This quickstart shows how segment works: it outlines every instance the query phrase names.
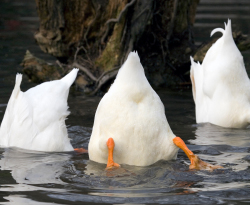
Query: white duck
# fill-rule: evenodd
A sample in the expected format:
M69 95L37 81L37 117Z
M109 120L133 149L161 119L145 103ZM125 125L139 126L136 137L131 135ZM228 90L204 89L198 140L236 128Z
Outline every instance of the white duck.
M57 80L43 83L32 88L25 92L20 91L20 86L22 79L22 75L17 73L15 86L7 106L0 128L0 146L5 147L13 146L31 150L42 151L72 151L73 148L70 142L65 124L65 119L69 114L67 101L69 90L77 75L78 69L73 69L72 71L60 80Z
M191 56L191 69L190 73L192 84L193 95L196 107L196 123L202 123L207 122L224 127L239 128L247 127L250 123L250 82L244 66L243 58L233 40L231 28L231 20L228 20L228 22L225 26L225 30L221 28L216 28L211 32L211 36L218 31L222 33L222 37L217 40L207 52L202 64L194 62L193 58Z
M182 148L191 161L190 168L201 168L201 166L210 166L199 160L186 146L182 140L174 135L167 121L165 114L164 106L159 97L149 84L145 76L138 54L135 52L131 52L123 66L120 69L112 86L99 103L95 116L94 124L88 148L89 156L90 160L101 163L106 163L108 158L107 168L120 167L117 163L141 166L145 166L150 165L161 159L166 160L176 159L178 147ZM114 152L114 161L113 158L113 150Z

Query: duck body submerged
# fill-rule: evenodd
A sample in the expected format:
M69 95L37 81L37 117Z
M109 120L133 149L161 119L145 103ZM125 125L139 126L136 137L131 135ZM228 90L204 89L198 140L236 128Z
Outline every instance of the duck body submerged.
M152 88L148 82L144 73L144 70L140 62L139 55L135 52L131 52L129 55L127 60L120 69L112 86L102 99L99 104L95 115L95 119L93 129L88 148L90 159L100 163L107 163L108 153L108 149L106 143L111 136L115 142L114 157L114 161L120 164L127 164L131 165L144 166L152 164L161 159L168 160L177 158L178 147L173 142L173 138L176 137L171 130L166 118L165 113L164 106L159 97Z
M16 83L5 112L0 129L0 146L5 147L13 146L25 149L40 151L73 151L73 147L70 143L65 123L65 119L69 114L67 101L69 90L77 75L78 69L73 69L70 73L60 80L50 81L52 82L46 82L32 88L25 92L20 91L20 86L22 79L22 74L17 74L16 79Z
M225 30L220 28L214 29L211 34L212 35L218 31L222 32L222 37L217 40L207 52L202 64L194 62L191 57L191 69L190 73L191 77L193 91L193 95L196 107L196 123L203 123L207 122L224 127L239 128L247 127L250 122L250 83L244 64L242 56L234 42L231 27L231 20L228 20L228 22L225 26Z

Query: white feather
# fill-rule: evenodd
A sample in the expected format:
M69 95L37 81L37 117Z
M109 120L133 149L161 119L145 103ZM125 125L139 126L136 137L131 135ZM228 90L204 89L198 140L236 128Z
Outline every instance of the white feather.
M108 138L112 137L115 143L114 154L114 159L115 163L143 166L152 164L161 159L169 160L176 158L178 148L174 145L173 140L175 136L171 130L166 118L163 104L158 96L152 88L145 77L144 70L141 64L137 52L131 52L126 61L119 71L115 81L109 90L102 99L99 104L96 112L93 129L88 148L89 152L89 156L91 160L101 163L107 163L108 151L106 144Z
M20 91L20 86L22 79L22 74L17 74L16 79L16 83L5 112L0 129L0 146L7 147L13 146L31 150L44 151L72 151L73 149L70 142L65 124L65 119L69 114L67 100L70 86L74 81L77 75L78 69L73 69L70 73L60 80L50 81L52 82L46 82L32 88L25 92Z
M193 94L196 106L196 119L197 123L207 122L224 127L240 128L248 126L250 122L250 82L244 66L243 58L233 40L231 26L231 20L229 20L223 31L222 37L217 40L207 52L202 64L203 65L199 65L192 60L191 61L191 77L193 89ZM223 29L214 29L212 34L217 31L221 31Z

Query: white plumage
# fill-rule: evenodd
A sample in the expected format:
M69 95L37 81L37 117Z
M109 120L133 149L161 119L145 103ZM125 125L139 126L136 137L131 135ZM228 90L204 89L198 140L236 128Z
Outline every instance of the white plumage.
M73 69L70 73L60 80L50 81L52 82L46 82L32 88L25 92L20 91L20 86L22 79L22 74L16 74L16 83L5 112L0 129L0 146L5 147L13 146L31 150L44 151L72 151L73 148L70 142L65 124L65 119L69 114L67 101L69 90L77 75L78 69Z
M152 164L161 159L168 160L176 158L178 150L178 147L173 143L173 139L175 136L171 130L166 118L165 113L164 106L159 97L149 84L145 76L143 67L140 62L139 55L135 52L131 52L129 55L127 60L119 71L115 81L109 90L102 99L99 104L95 115L95 119L93 129L88 148L90 159L100 163L107 163L108 155L108 149L106 143L109 138L113 138L115 143L114 156L114 161L120 164L127 164L131 165L144 166Z
M216 28L211 32L211 36L218 31L222 33L222 37L217 40L207 52L202 64L198 63L195 63L191 56L191 78L193 91L193 95L196 107L196 122L199 123L207 122L224 127L240 128L248 126L250 122L250 82L244 66L243 58L233 40L231 26L231 20L228 20L228 22L225 26L225 30L221 28Z

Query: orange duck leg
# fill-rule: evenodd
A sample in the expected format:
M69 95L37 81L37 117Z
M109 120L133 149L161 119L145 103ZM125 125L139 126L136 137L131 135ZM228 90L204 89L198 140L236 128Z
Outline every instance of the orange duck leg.
M109 138L107 142L108 152L108 160L106 169L108 169L120 167L120 165L114 162L113 157L113 152L115 145L113 138Z
M175 137L173 140L174 144L178 147L183 150L188 157L191 163L189 167L189 169L204 170L211 170L211 171L215 169L222 168L223 168L222 166L214 165L212 165L203 161L196 155L190 150L188 148L184 142L180 137Z

